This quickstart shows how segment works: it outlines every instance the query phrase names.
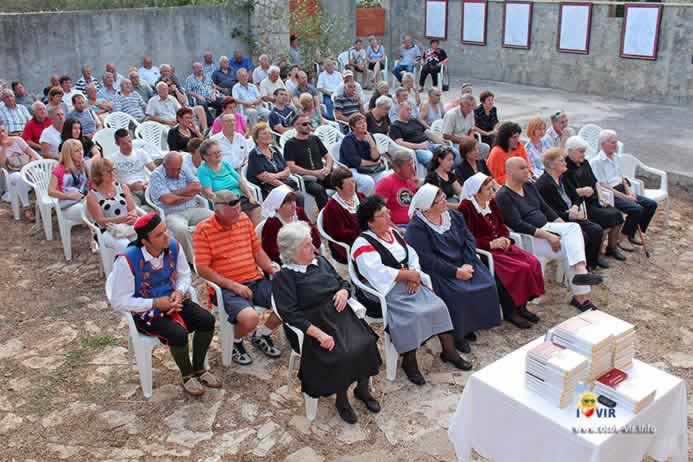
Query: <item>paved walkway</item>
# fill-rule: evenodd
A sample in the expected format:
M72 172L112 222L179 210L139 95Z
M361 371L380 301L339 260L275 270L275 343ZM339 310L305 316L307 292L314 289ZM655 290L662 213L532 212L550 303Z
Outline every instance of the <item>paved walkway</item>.
M648 165L670 172L680 173L693 177L693 129L691 107L657 105L595 95L583 95L554 89L493 81L468 79L463 81L472 83L475 97L486 88L496 94L496 104L501 120L513 120L525 128L528 121L535 116L547 117L553 112L560 110L567 111L569 118L569 124L577 130L587 123L594 123L602 127L615 130L625 145L625 152L633 154ZM462 79L452 78L450 90L444 94L444 102L449 102L458 96Z

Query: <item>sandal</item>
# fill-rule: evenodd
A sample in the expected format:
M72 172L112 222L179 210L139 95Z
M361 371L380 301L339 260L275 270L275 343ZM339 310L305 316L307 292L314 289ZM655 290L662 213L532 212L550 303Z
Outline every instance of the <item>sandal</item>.
M191 377L184 381L183 385L183 389L189 394L193 396L199 396L205 393L205 389L195 377Z
M208 371L205 371L196 377L199 382L203 385L210 388L222 388L222 383L215 375Z

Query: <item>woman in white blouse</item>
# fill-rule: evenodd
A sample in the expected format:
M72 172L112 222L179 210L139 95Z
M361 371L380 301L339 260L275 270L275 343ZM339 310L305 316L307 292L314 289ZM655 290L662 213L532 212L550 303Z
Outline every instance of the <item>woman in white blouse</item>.
M391 222L388 210L383 199L378 196L369 196L360 203L357 213L359 224L363 232L355 241L353 247L353 255L359 272L377 292L384 295L387 303L387 310L384 321L395 348L403 357L402 367L410 381L418 385L425 385L425 380L420 371L416 359L416 349L432 336L438 335L443 350L440 356L444 362L449 362L459 369L469 370L472 366L460 357L455 347L452 331L453 327L449 313L445 304L430 288L430 278L421 269L416 251L406 243Z

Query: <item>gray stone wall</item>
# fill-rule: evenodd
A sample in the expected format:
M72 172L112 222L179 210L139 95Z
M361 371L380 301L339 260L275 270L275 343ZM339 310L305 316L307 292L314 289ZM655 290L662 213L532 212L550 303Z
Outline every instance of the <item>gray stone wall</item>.
M441 44L450 56L451 71L459 76L544 86L578 92L619 97L632 100L693 106L693 67L691 54L693 50L693 8L664 6L661 24L657 60L651 61L619 58L619 51L623 18L608 17L608 5L593 5L589 55L559 53L556 48L556 40L559 4L534 3L533 10L530 50L509 49L501 47L503 23L503 2L489 2L487 46L463 45L460 39L462 0L450 0L448 14L448 40ZM391 52L396 52L402 34L411 32L419 43L429 43L424 37L424 0L390 0L389 35L385 41Z
M75 82L80 76L80 66L85 63L92 64L99 79L107 62L115 63L119 73L125 74L131 65L139 67L145 54L151 54L156 62L174 64L178 77L183 79L190 74L192 61L202 59L203 50L211 50L216 58L223 54L231 55L236 48L248 52L245 44L232 38L231 34L235 27L248 29L250 18L241 16L225 7L203 7L150 8L56 13L16 14L0 15L0 77L9 80L22 79L31 91L37 92L45 87L51 74L69 74Z

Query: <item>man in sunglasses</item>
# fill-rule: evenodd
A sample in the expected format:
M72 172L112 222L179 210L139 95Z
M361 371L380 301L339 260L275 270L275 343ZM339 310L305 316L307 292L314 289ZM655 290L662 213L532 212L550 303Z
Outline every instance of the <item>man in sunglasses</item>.
M209 218L198 225L193 236L196 270L201 277L220 286L222 290L223 305L230 323L234 325L234 343L232 360L241 365L253 363L243 344L243 338L252 332L251 343L266 355L272 358L280 357L281 352L273 344L271 333L282 324L280 319L272 312L263 325L259 325L259 319L254 306L271 307L272 284L268 277L280 268L276 267L262 248L251 221L240 209L240 197L229 191L219 191L214 200L214 214ZM214 292L210 291L210 296L214 298Z

